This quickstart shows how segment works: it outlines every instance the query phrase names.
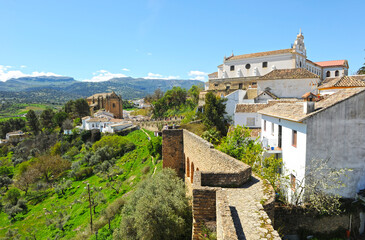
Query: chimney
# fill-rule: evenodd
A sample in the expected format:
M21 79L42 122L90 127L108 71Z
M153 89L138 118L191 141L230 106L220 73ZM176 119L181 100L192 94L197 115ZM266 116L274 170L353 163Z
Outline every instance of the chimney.
M314 102L307 101L303 102L303 112L304 114L308 114L313 112L315 108L315 102Z

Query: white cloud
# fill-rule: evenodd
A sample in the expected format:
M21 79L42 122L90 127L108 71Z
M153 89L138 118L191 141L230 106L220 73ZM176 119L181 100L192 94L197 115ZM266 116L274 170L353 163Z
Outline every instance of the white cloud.
M13 78L28 77L48 76L62 76L51 72L36 72L38 71L33 72L30 74L23 73L22 71L18 70L13 70L9 71L10 68L14 68L12 66L8 66L0 65L0 81L2 81L4 82L8 80Z
M121 70L126 71L130 71L130 69L124 68Z
M187 74L191 77L190 80L196 80L205 81L208 74L208 73L203 72L201 71L193 70L191 71Z
M82 81L93 82L100 82L107 81L113 78L118 78L127 77L127 76L121 73L112 73L106 70L100 70L95 73L93 73L94 76L90 79L86 79Z
M146 54L150 56L153 54L149 52Z
M179 76L167 76L167 77L160 74L152 73L148 73L148 76L143 78L148 79L160 79L167 80L178 79L181 77Z
M26 68L28 66L24 65L21 65L20 68Z

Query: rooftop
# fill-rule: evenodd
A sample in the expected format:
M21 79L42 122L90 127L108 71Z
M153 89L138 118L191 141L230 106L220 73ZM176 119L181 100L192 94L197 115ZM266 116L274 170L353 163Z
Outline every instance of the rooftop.
M294 79L313 78L319 78L319 76L311 72L306 69L302 68L295 68L291 69L277 69L270 72L260 78L261 79L267 80L282 79Z
M266 108L272 106L276 104L283 103L291 103L299 101L298 99L281 99L279 100L270 100L266 103L248 103L238 104L237 103L235 112L238 113L254 113Z
M235 55L226 58L226 61L236 60L248 58L260 57L264 56L273 55L289 53L291 53L294 51L291 47L290 49L286 49L270 51L254 53L240 55L234 56Z
M348 64L347 60L333 60L329 61L325 61L317 62L314 63L322 67L326 67L339 66L343 66L348 68L349 67Z
M306 119L335 105L362 92L365 92L365 88L348 88L339 91L318 102L315 102L315 108L313 112L306 114L303 111L303 103L278 103L274 105L259 111L260 114L271 116L278 118L284 119L297 122L301 122Z
M329 88L338 87L365 87L365 75L356 75L352 76L344 76L340 78L326 78L319 87L319 89Z

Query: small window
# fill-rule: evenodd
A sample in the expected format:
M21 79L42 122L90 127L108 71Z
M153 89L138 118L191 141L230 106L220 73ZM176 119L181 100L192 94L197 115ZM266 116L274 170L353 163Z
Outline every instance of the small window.
M326 77L330 77L331 74L330 71L327 71L326 73Z
M292 130L292 145L293 147L297 147L297 131L296 130Z
M226 87L226 90L229 90L230 88L230 86L228 84Z
M291 180L290 178L291 183L291 187L292 191L295 191L296 187L296 178L292 173L291 175Z
M262 65L263 68L267 68L268 64L268 62L263 62Z
M115 108L115 103L112 104L113 108Z
M246 64L245 67L246 69L250 69L251 67L251 65L250 64Z
M300 60L300 64L299 65L301 69L302 66L302 62Z
M272 123L271 126L271 134L274 135L274 123Z
M251 86L252 85L253 86L257 85L257 82L252 82Z
M337 69L335 72L335 76L339 76L339 71Z
M220 84L216 83L214 85L215 87L219 87L217 86Z
M264 120L264 131L266 131L266 120Z
M92 127L94 127L94 124L92 124Z
M255 126L255 118L253 117L247 117L247 120L246 125L249 126Z
M237 88L242 89L243 88L243 84L241 83L239 83L239 87Z
M234 71L235 70L235 66L233 65L231 66L230 67L230 71Z

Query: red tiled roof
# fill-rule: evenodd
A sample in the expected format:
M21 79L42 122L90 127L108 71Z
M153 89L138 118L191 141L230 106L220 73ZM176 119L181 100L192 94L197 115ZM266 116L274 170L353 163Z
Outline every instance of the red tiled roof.
M262 52L247 54L240 55L227 57L226 61L231 60L235 60L247 58L259 57L271 55L283 54L288 53L292 53L294 50L290 48L291 49L285 49L272 51Z
M338 66L346 66L347 68L347 60L334 60L330 61L325 61L319 62L315 62L316 64L322 67Z

